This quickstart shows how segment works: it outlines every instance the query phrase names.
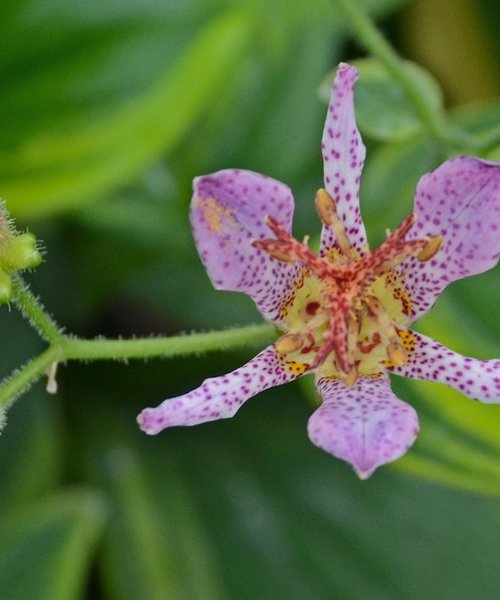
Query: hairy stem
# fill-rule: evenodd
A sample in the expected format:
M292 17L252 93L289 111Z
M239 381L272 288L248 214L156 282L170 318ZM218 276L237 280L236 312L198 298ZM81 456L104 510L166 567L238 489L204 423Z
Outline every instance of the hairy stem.
M13 285L13 301L14 303L37 331L41 337L50 343L55 343L61 339L63 335L61 330L37 298L32 293L22 278L18 273L11 274Z
M176 356L197 354L215 350L223 350L270 341L275 337L275 330L273 326L264 324L203 333L197 333L167 337L159 337L109 340L103 339L87 340L66 338L62 344L65 360L119 360L157 357L168 358Z
M28 390L31 386L60 356L60 349L54 345L48 348L39 355L31 360L18 370L15 371L0 384L0 408L4 408L20 395Z
M57 330L57 338L45 351L9 376L0 386L0 407L3 407L26 390L48 369L56 362L64 362L70 360L121 360L159 357L168 358L176 356L198 354L204 352L228 349L272 341L276 336L274 326L265 325L253 325L220 331L164 337L108 340L104 339L86 340L65 336Z

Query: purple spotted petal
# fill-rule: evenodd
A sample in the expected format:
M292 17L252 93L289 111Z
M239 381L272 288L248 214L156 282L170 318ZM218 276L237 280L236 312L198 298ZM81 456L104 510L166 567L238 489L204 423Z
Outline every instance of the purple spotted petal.
M291 228L294 205L293 197L288 187L273 179L248 171L231 169L200 177L195 180L190 216L198 252L216 289L242 292L251 296L262 314L276 324L280 322L279 310L282 303L290 294L298 275L300 267L272 259L267 253L252 246L251 242L258 238L273 238L274 235L265 223L265 216L272 216L289 232Z
M290 381L298 377L290 369L286 368L274 347L270 346L243 366L226 375L205 380L200 387L188 393L178 397L166 400L157 407L144 409L140 414L137 419L141 429L149 434L156 434L166 428L174 426L188 426L233 416L245 401L264 390Z
M354 387L349 388L338 379L327 378L318 379L317 386L324 402L309 419L308 432L312 442L327 452L350 463L360 478L367 478L381 465L392 461L402 456L414 442L419 430L418 417L413 408L397 398L391 391L389 379L384 375L377 377L360 377Z
M459 157L446 162L434 171L422 177L417 186L414 209L419 219L408 235L408 239L420 238L426 235L443 235L444 241L441 250L429 261L421 263L413 257L398 267L413 300L412 317L416 319L428 310L442 290L453 281L488 270L497 264L500 251L500 163L487 162L473 157Z
M413 331L412 333L415 339L415 349L411 352L408 363L403 367L391 369L394 373L413 379L426 380L444 383L454 388L469 397L487 403L500 403L500 360L480 360L460 355L428 337Z
M366 152L355 122L353 92L354 84L358 77L357 69L345 64L340 63L333 87L322 139L322 151L324 162L324 172L325 188L337 204L338 213L344 225L351 244L363 253L367 241L366 234L359 207L359 194L360 180ZM321 249L329 249L337 245L333 229L324 226L321 238Z

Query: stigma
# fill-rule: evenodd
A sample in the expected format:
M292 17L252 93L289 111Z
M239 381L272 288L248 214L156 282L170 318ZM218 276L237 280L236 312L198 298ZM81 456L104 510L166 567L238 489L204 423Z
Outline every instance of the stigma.
M287 304L288 318L284 320L286 333L275 343L276 350L295 364L300 360L308 369L339 377L349 386L355 385L359 375L379 373L386 365L404 366L408 359L408 350L405 344L405 313L410 302L409 295L393 271L395 267L413 256L420 261L430 260L441 249L442 237L436 236L407 240L407 235L418 217L412 213L392 232L387 232L387 239L372 253L367 247L363 254L353 247L337 211L336 203L323 188L316 193L316 209L323 224L333 230L337 244L332 250L317 255L308 247L307 239L301 242L292 237L273 217L267 217L266 222L275 237L253 241L254 246L266 252L276 260L302 264L302 285L296 285Z

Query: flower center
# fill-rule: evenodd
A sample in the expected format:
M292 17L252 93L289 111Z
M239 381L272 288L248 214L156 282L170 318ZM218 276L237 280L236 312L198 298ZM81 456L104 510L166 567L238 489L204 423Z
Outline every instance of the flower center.
M361 255L350 243L343 225L337 213L336 204L323 188L316 194L316 207L323 225L333 228L338 246L318 256L308 248L307 239L301 242L292 237L273 217L267 217L267 222L276 239L255 240L252 245L265 251L273 258L287 262L298 262L303 265L302 282L298 282L292 301L296 318L289 331L275 345L280 353L293 356L312 353L311 369L321 368L329 357L333 355L334 369L348 385L353 385L361 371L377 372L377 365L387 360L397 366L403 366L407 360L407 353L399 325L403 319L397 310L391 310L384 301L384 292L395 279L392 269L410 257L415 257L421 261L430 260L438 251L442 242L441 235L414 240L405 239L416 219L416 214L410 214L375 251ZM409 300L405 289L398 287L401 303ZM309 282L305 293L300 293L305 281Z

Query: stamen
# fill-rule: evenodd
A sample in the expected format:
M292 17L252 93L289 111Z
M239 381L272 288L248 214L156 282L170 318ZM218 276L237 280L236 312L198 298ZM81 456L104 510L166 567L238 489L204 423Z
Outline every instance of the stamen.
M427 244L417 255L417 259L422 262L424 262L432 258L440 249L442 245L443 241L443 236L437 235L429 238Z
M300 242L294 238L271 216L267 216L265 220L267 224L278 239L253 240L252 244L254 247L265 250L273 257L286 262L297 261L308 267L321 279L327 281L334 282L348 278L350 275L349 269L345 267L333 265L323 258L313 253L306 244Z
M355 355L357 348L357 343L359 335L360 329L360 320L352 315L347 315L347 360L350 365L354 364Z
M315 199L316 208L319 216L324 225L330 226L332 225L334 217L337 216L336 204L326 191L326 190L322 188L317 191Z
M271 239L265 239L263 240L254 240L252 243L253 246L257 248L265 251L272 257L283 262L291 262L294 260L289 253L282 249L283 244L279 240Z
M318 214L322 222L327 226L331 226L333 229L338 243L342 251L346 255L351 255L351 245L347 236L345 229L338 216L335 202L326 191L326 190L322 188L317 191L315 201Z
M392 320L380 302L375 296L369 296L364 298L369 310L385 332L389 340L386 350L389 360L397 366L401 367L407 363L408 355L406 348L402 345L393 322Z
M275 347L277 351L281 354L286 354L300 349L304 342L303 336L299 334L287 334L278 339L275 343Z
M298 314L301 325L299 333L287 333L275 343L276 350L283 355L299 351L303 355L312 353L312 363L307 367L314 371L329 359L330 365L348 387L355 385L360 371L364 374L366 367L364 355L375 354L366 361L377 360L384 345L387 359L395 366L404 366L408 360L408 352L400 337L395 322L379 299L375 288L370 289L376 280L410 257L415 257L421 261L429 260L439 251L443 240L441 235L429 236L418 239L406 240L407 235L417 218L415 214L410 214L393 232L387 231L387 240L373 252L359 256L351 246L335 202L323 188L316 193L316 206L319 217L325 226L331 227L343 256L340 260L331 260L325 256L314 254L308 246L308 236L302 243L297 240L271 215L265 221L276 238L253 240L252 245L267 252L272 258L286 262L296 262L302 265L308 277L312 276L321 287L321 296L307 294ZM366 343L359 339L366 318L377 322L370 323L366 335Z
M386 348L388 357L389 359L395 366L400 367L404 366L408 360L408 353L405 347L400 343L395 341L391 341Z
M355 384L357 380L358 376L358 370L356 366L352 366L348 373L342 377L343 382L344 382L347 387L353 387Z
M385 330L389 333L388 337L392 339L395 335L397 339L397 334L393 324L392 320L378 299L374 296L366 296L363 300L366 305L373 316L382 327Z

